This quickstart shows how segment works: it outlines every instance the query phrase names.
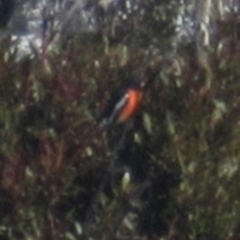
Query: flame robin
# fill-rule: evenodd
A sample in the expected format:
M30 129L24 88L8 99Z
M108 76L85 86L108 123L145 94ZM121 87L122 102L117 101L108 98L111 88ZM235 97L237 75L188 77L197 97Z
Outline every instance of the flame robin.
M114 124L122 124L127 122L133 118L138 110L141 103L143 94L143 90L141 86L136 83L131 82L127 87L124 87L119 90L115 91L108 102L107 105L100 118L100 125L104 127L107 126Z
M99 120L100 126L104 127L109 126L116 124L120 125L125 123L132 119L136 114L142 102L143 94L151 85L155 79L155 78L159 73L159 69L155 69L147 68L146 71L146 76L142 78L140 82L131 81L127 82L124 86L119 89L112 94L110 99L107 104L105 109L101 115Z

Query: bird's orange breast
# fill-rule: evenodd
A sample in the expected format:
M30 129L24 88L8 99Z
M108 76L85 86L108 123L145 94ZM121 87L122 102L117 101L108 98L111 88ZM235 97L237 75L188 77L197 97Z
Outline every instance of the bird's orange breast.
M119 122L124 122L128 120L132 117L134 116L140 105L142 98L142 92L138 90L134 89L129 89L127 93L128 95L128 99L126 104L123 108L119 116L118 121Z

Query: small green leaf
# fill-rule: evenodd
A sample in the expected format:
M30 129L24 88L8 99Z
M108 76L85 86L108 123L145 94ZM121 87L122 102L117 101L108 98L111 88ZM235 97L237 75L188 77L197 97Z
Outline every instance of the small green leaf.
M72 240L76 240L76 238L72 233L68 232L65 234L66 238L67 239Z
M75 228L78 235L81 235L83 231L82 232L82 227L80 223L78 222L74 222Z
M143 124L146 130L149 134L152 134L152 124L149 114L145 113L143 115Z
M87 147L86 149L86 153L88 157L91 157L93 155L93 151L91 147Z

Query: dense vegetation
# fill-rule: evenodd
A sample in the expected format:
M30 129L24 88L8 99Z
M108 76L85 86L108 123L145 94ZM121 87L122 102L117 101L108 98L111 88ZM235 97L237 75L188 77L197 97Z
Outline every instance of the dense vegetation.
M202 50L203 55L199 54L196 42L190 38L186 41L179 40L176 45L176 18L180 5L177 1L142 1L135 12L130 12L127 18L109 13L102 14L102 28L96 33L78 33L56 45L51 45L51 32L43 36L45 41L41 49L32 49L32 55L16 61L17 54L9 37L2 37L0 44L0 135L1 139L0 152L0 239L8 240L109 239L148 239L181 240L192 239L235 240L240 239L240 190L239 186L240 176L240 111L240 70L239 66L240 58L239 12L225 14L224 18L215 19L210 45ZM143 81L153 80L144 95L144 100L138 115L122 128L117 127L108 133L97 126L96 121L112 91L130 78Z

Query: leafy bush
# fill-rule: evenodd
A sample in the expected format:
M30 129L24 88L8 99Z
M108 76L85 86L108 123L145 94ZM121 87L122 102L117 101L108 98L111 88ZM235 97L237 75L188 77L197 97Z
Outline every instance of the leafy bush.
M176 2L160 1L143 1L140 9L126 20L117 18L113 22L111 18L103 22L102 31L95 34L80 33L67 41L58 49L33 52L34 58L29 57L16 61L16 52L12 51L12 43L7 37L1 39L0 60L0 122L2 143L0 147L1 166L0 205L0 239L173 239L239 239L239 148L240 90L239 51L238 16L230 15L216 24L215 38L211 51L207 52L207 68L199 62L194 42L180 42L174 52L170 49L175 30L174 26L177 9ZM138 115L122 129L115 128L108 134L97 126L96 120L114 88L130 78L146 81L155 76L144 95L144 101ZM115 145L112 149L107 140L115 136Z

